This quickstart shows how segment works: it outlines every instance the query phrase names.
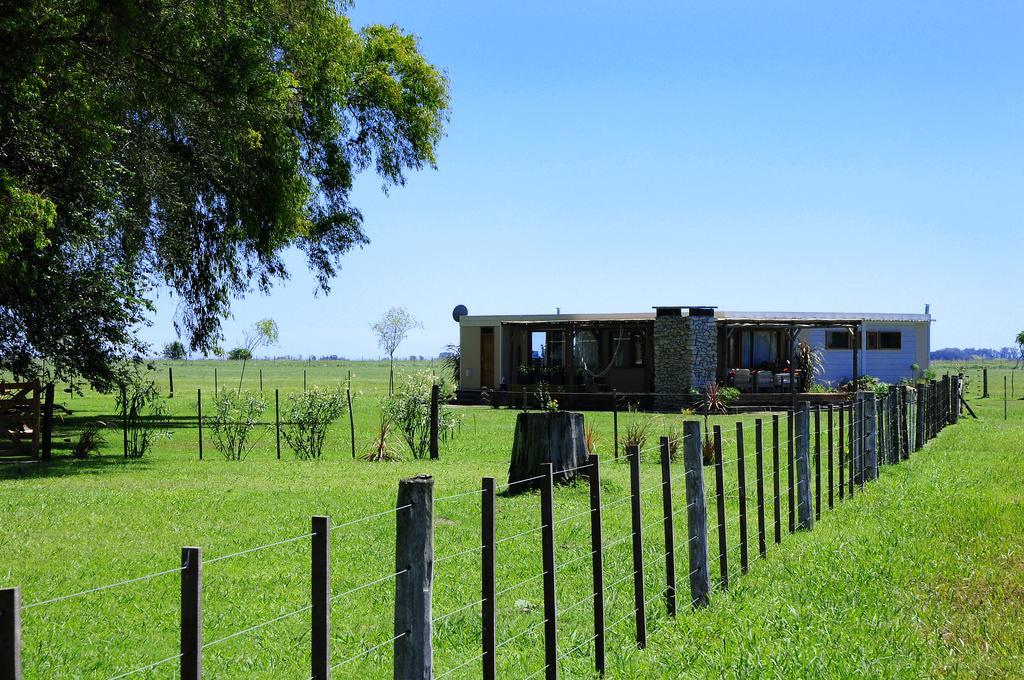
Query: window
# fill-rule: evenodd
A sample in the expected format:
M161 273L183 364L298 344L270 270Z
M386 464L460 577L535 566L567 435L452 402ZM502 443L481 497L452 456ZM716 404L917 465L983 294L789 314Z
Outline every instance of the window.
M849 350L853 348L855 335L846 330L839 331L826 331L826 349L835 350Z
M902 335L900 331L890 332L871 331L867 333L867 348L870 350L900 350L902 346Z
M599 347L597 334L593 331L589 330L582 330L574 334L573 351L574 366L585 367L592 371L599 370Z
M642 331L619 332L613 340L614 362L614 367L621 368L640 367L644 365L644 353L645 337Z

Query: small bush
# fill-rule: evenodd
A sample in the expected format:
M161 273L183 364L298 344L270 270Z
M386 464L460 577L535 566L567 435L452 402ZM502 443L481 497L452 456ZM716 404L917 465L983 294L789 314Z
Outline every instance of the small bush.
M380 423L376 433L369 452L361 456L361 460L373 462L398 461L402 458L394 451L390 442L390 434L392 425L386 414L382 412L380 419Z
M72 457L76 459L85 459L91 454L99 451L108 444L102 429L106 427L106 423L99 421L92 421L85 424L77 442L72 449Z
M625 447L636 446L639 452L644 449L648 439L653 419L650 415L641 412L631 405L627 411L629 415L624 432L623 445Z
M597 445L599 441L595 432L594 426L591 424L586 425L584 430L586 446L588 453L593 454L597 453Z
M127 432L127 448L124 456L130 459L140 459L151 449L156 437L170 437L170 431L160 428L164 423L166 409L154 382L139 371L132 371L124 378L122 389L116 398L116 410Z
M285 420L281 431L288 445L301 460L317 460L321 457L328 426L345 413L347 408L344 391L339 387L333 390L315 386L304 392L287 394L285 409Z
M267 408L267 404L261 395L247 390L238 392L223 388L215 395L213 416L205 420L211 430L215 447L228 461L239 461L245 459L260 439L253 440L252 436L259 424L259 420Z
M420 371L404 377L395 387L394 394L383 401L382 409L388 420L398 429L414 457L422 458L427 455L429 448L431 390L435 380L434 376L428 371ZM438 412L438 441L447 441L454 436L461 419L448 404L454 396L454 389L450 383L442 379L438 383L440 390Z

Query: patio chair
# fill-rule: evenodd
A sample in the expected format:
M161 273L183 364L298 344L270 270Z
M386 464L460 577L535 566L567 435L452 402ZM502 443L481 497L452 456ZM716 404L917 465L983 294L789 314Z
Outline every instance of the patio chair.
M754 386L756 392L771 391L774 384L774 375L771 371L763 370L756 373Z
M735 374L733 383L735 388L739 389L742 392L747 392L751 390L752 383L751 376L751 371L748 369L735 369Z
M779 373L774 375L774 385L777 391L783 392L789 390L791 383L791 375L788 373Z

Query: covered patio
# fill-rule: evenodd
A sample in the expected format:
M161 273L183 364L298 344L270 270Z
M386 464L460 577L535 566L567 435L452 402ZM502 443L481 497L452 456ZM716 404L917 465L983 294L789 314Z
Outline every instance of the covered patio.
M856 319L770 319L730 317L719 319L718 358L717 378L719 383L735 387L745 394L768 393L792 393L794 400L806 382L798 361L798 347L800 332L806 328L847 329L852 353L852 374L855 380L858 376L859 344L856 340L860 333L861 321Z

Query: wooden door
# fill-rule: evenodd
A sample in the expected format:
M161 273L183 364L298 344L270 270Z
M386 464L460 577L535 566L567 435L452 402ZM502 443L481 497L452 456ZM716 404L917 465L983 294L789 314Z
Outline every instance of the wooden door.
M494 352L494 331L490 328L482 328L481 333L481 387L493 389L495 387Z

